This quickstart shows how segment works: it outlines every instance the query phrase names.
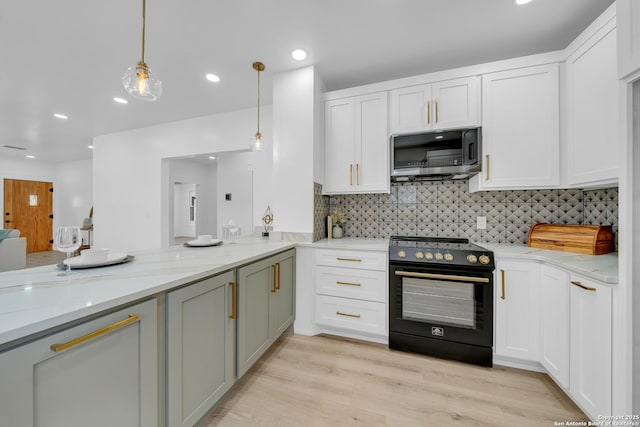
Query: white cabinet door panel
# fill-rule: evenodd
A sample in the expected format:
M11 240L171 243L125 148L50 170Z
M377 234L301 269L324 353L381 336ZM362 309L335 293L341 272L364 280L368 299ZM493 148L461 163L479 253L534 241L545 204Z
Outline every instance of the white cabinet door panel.
M392 90L390 93L390 118L389 118L391 133L402 133L423 131L431 127L433 120L433 113L431 110L431 85L425 84Z
M332 327L359 332L378 335L387 335L386 304L382 303L319 295L316 295L315 302L315 320L317 324Z
M325 134L326 144L325 191L338 192L348 192L352 190L354 182L353 177L354 171L355 141L355 110L353 97L325 102Z
M623 78L639 70L640 70L640 3L636 0L616 0L616 6L617 10L616 17L618 33L618 74L619 78Z
M386 272L369 270L339 268L335 267L317 266L315 279L316 293L320 294L381 302L385 302L387 293L386 284Z
M355 184L357 192L370 193L384 191L388 191L390 186L389 147L387 129L387 93L384 92L355 97L355 114L356 118L355 125Z
M466 127L471 127L480 125L479 103L480 101L480 78L475 76L466 78L434 83L432 85L432 89L433 105L435 110L433 119L435 128L440 129L446 129Z

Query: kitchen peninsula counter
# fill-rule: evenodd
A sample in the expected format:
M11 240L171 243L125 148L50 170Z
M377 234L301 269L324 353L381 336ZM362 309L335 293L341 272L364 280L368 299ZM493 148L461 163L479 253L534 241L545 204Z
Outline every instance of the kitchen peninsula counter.
M127 263L98 268L72 270L73 274L69 276L57 276L62 270L53 265L0 273L0 350L13 346L12 342L80 319L143 299L166 291L252 262L295 247L295 242L248 238L240 239L235 243L209 247L195 247L173 246L168 248L130 252L136 259Z

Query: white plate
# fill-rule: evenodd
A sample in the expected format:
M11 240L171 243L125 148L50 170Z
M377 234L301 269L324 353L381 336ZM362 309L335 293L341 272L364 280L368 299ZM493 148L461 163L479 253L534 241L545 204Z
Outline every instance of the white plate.
M73 268L95 267L109 265L121 262L127 257L126 253L113 252L108 254L106 260L99 261L83 259L82 254L81 256L73 257L68 260L65 259L63 262L64 265L69 265Z
M183 245L190 247L201 247L214 246L218 245L222 243L222 240L212 239L211 241L207 242L203 242L196 239L187 242Z

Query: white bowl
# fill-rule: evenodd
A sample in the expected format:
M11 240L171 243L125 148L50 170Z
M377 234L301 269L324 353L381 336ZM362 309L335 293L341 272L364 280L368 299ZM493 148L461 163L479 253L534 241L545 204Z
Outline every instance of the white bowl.
M212 235L198 235L197 240L199 242L206 243L210 243L213 239L212 240Z
M105 248L94 248L90 249L86 249L81 251L81 257L84 262L99 262L106 261L108 257L109 250Z

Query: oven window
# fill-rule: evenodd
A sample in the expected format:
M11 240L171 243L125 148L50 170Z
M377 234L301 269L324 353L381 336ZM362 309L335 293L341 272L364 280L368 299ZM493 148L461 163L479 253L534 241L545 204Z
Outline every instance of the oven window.
M474 290L474 284L461 282L411 278L404 277L402 281L402 317L407 320L444 324L476 329L476 324Z

